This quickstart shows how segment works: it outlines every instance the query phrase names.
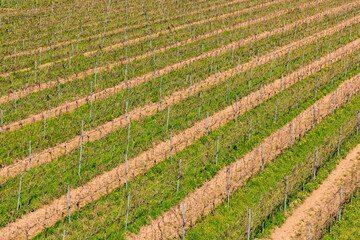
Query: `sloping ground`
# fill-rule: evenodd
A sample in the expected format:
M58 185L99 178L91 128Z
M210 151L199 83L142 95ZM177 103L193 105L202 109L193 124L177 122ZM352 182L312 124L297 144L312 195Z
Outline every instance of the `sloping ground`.
M352 194L354 190L358 187L360 179L359 162L360 164L360 143L347 155L331 173L325 181L310 195L300 207L296 208L291 216L287 218L284 224L279 228L275 229L271 236L272 239L306 239L309 235L309 224L310 222L314 233L315 232L320 231L329 218L335 214L336 215L339 211L340 202L348 196ZM342 187L342 195L341 193L341 185ZM342 196L342 200L339 199Z

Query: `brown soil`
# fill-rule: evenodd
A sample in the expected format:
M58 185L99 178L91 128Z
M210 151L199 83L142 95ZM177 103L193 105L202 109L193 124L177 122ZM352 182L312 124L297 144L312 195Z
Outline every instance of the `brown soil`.
M283 32L283 27L274 29L270 32L263 32L257 36L253 36L243 40L229 44L223 47L179 63L168 66L161 70L159 70L155 73L155 77L168 73L175 69L186 66L188 64L203 59L212 55L217 56L231 50L234 47L239 47L247 44L255 40L260 40L269 36ZM35 114L19 121L4 125L4 131L10 131L18 129L27 124L33 123L37 121L43 120L45 115L49 111L45 111L38 114ZM89 102L89 97L84 97L70 103L66 103L58 107L52 109L51 116L58 116L64 112L69 112ZM114 87L106 89L94 94L93 100L101 100L126 89L126 84L124 82ZM317 14L295 22L286 26L285 30L291 29L297 25L301 24L306 21L310 22L323 17L330 12L344 10L340 6L339 8L335 8L330 11ZM154 78L154 73L149 73L133 79L128 82L131 88L133 88ZM147 54L133 58L128 59L129 62L150 56L153 53L149 52ZM95 70L90 70L89 74L93 74ZM165 51L165 49L161 49L157 51ZM17 96L19 99L19 92L17 92ZM103 70L99 68L98 71ZM189 42L187 40L183 42ZM1 97L0 102L1 104Z
M21 89L17 90L17 99L21 98L29 94L41 91L47 89L51 87L57 86L59 80L55 80L36 85L30 86L26 89ZM271 14L257 19L253 21L249 21L238 24L218 31L220 33L226 30L230 30L241 27L248 26L248 25L260 22L265 21L283 14L287 12L293 10L291 9L279 11L275 14ZM205 34L194 39L188 39L178 44L174 44L166 47L155 50L156 54L157 53L165 52L166 50L191 43L195 41L213 36L217 34L217 31L213 31L213 32ZM95 73L95 69L89 69L84 71L60 80L61 83L67 83L87 76ZM356 6L359 3L351 3L330 10L316 15L309 18L309 21L316 21L315 17L323 17L331 12L336 12L347 9L350 7ZM97 72L99 73L104 71L108 71L115 67L125 63L125 59L108 65L105 67L101 67L97 68ZM151 51L142 55L127 59L129 63L130 62L145 58L152 55L154 51ZM0 104L14 100L14 95L9 93L7 96L0 97ZM137 38L126 42L127 45L134 44L139 41L146 40L148 36ZM112 48L116 48L124 45L126 43L120 43L103 49L103 51ZM168 31L162 31L152 35L153 38ZM200 56L204 56L202 57L206 57L212 52L209 52ZM190 59L181 63L180 64L184 66L184 62L195 61ZM47 66L52 66L55 62L53 63L47 63L46 67ZM295 27L294 23L287 26ZM92 54L95 52L87 53L84 55ZM64 59L56 61L61 63ZM234 45L237 43L233 43L226 46ZM177 27L182 29L184 25ZM144 75L150 75L153 77L152 73ZM178 66L179 64L175 64L172 66ZM309 5L313 5L316 3L312 3ZM201 21L195 24L200 24ZM304 4L305 6L310 4Z
M17 54L16 55L17 56L36 54L41 50L42 51L48 50L48 47L42 47L35 49L31 50L22 52ZM117 44L121 46L128 45L150 38L148 37L150 36L146 36L138 38L131 40L130 40L125 43ZM73 43L77 42L77 39L73 39L68 41L62 42L53 46L53 48L57 48L63 46ZM105 33L105 35L111 35L120 33L124 33L125 27L122 27ZM101 35L103 38L103 33L98 34L94 35L81 39L84 41L85 40L98 39ZM185 24L174 28L170 31L174 31L185 28L190 26L190 24ZM167 29L151 35L151 37L156 37L162 34L169 32L170 30ZM127 29L135 29L143 27L147 26L146 25L146 23L142 23L144 24L134 25ZM234 15L240 12L244 12L249 11L248 9L244 9L244 10L237 11L232 13L225 14L225 16L227 16ZM209 21L207 20L202 20L195 22L191 23L191 25L203 24L203 23ZM230 4L230 5L237 2L241 2L245 0L237 0L230 3L225 3L218 6L226 6ZM16 56L15 55L15 54L5 56L5 59ZM218 17L213 17L208 20L213 20L218 19ZM260 6L253 7L252 9L261 8L261 4ZM188 15L190 15L198 13L196 10L194 13L188 13ZM279 2L282 0L277 0L271 3ZM154 23L159 22L162 20L158 20L152 23L156 24ZM107 49L106 47L102 50ZM212 7L208 8L211 9Z
M339 189L341 185L348 186L343 188L343 197L352 193L355 188L355 184L343 184L348 183L352 180L353 172L357 175L359 174L357 167L360 162L360 143L347 155L331 173L325 181L321 184L319 188L312 192L310 196L306 198L305 202L295 210L291 216L287 218L285 222L280 228L278 226L272 233L271 238L279 240L286 239L304 239L308 237L309 232L308 228L308 224L310 221L313 231L316 226L323 226L330 216L339 211L340 199Z
M239 68L237 67L217 74L217 80L213 75L189 88L178 91L167 97L163 101L165 107L173 105L187 97L213 85L218 81L224 81L239 72ZM64 143L61 143L54 147L37 154L32 157L32 166L34 166L52 161L62 155L70 152L75 149L78 149L80 145L80 135ZM125 126L125 114L92 130L84 132L84 143L91 141L95 141L105 136L109 133L124 126ZM0 169L0 179L4 180L9 177L25 171L28 167L29 158L25 158L13 164ZM345 28L347 20L334 27L329 29L307 37L291 44L293 50L311 42L318 37L322 37L327 34L331 34ZM128 113L128 118L134 121L154 114L159 108L159 103L154 103L138 108ZM271 52L262 56L259 61L255 58L248 62L240 65L240 72L245 72L258 65L264 64L272 60L275 53ZM286 79L291 79L295 82L295 78L299 79L300 69L284 78L284 87L287 87ZM290 46L286 45L276 50L277 57L287 54ZM313 72L315 67L313 64L303 67L303 76ZM319 59L317 66L326 67L328 63L328 56ZM349 43L343 50L348 49L352 50L352 47L356 45L356 49L359 47L360 39L353 43ZM273 92L271 84L264 86L263 95ZM340 48L332 54L332 59L336 60L336 54L340 55L342 50ZM250 93L250 96L255 95L260 97L260 91ZM74 110L77 106L75 101L75 104L71 105L73 109L67 110ZM83 98L83 104L87 103L88 98ZM360 15L353 20L360 21ZM38 118L42 119L41 114Z
M27 232L29 237L33 237L43 230L44 224L48 227L56 223L67 210L67 194L47 205L26 215L0 230L0 235L6 236L10 239L19 238L25 238ZM108 191L110 192L121 185L125 180L125 165L121 163L115 168L96 177L81 187L70 191L72 207L77 203L81 208L93 200L97 200ZM204 208L204 214L209 212L215 198L217 204L222 201L223 196L218 194L224 192L224 175L226 178L226 170L222 170L214 178L185 199L186 213L186 227L188 228L190 223L195 221ZM167 140L133 158L128 161L128 175L130 180L156 164L166 159L170 152L170 142ZM254 160L259 158L261 150L257 148L245 158L231 165L232 173L232 179L237 179L232 187L240 186L244 179L259 168L261 160L255 163ZM173 137L173 154L184 149L206 133L206 119L198 122L192 127ZM274 153L274 146L284 147L289 141L290 123L270 137L266 141L270 147L266 149L269 159L280 152ZM235 104L209 117L209 130L213 130L233 119ZM166 221L166 236L176 236L180 221L178 217L179 209L175 206L171 211L164 214ZM303 112L300 118L294 119L294 135L303 133L312 126L312 109ZM260 101L260 92L256 91L238 101L238 113L242 114L258 105ZM317 115L319 121L332 110L332 98L328 96L316 103L318 111ZM277 79L263 88L263 101L280 92L281 79ZM89 137L93 140L111 131L117 126L124 125L125 121L123 117L116 122L110 123ZM300 71L283 78L283 90L299 81ZM339 99L337 106L341 105L348 92L348 81L339 87L337 95ZM153 224L143 228L140 234L144 236L151 236L153 232L158 230L158 226ZM170 104L172 100L178 101L183 97L188 96L189 92L182 92L168 98L164 101ZM309 75L315 71L316 62L304 67L303 76ZM359 79L352 79L352 95L358 91L360 83ZM317 66L321 68L327 65L329 61L328 57L323 57L318 62ZM314 35L304 39L302 43L293 43L292 48L316 39ZM333 53L332 57L333 61L339 59L341 54L341 48ZM344 54L352 51L353 44L344 45ZM50 157L44 156L45 159L38 159L39 164L50 161ZM154 108L143 109L142 115L148 115ZM278 50L279 55L287 52L288 46ZM227 72L219 76L217 80L223 80L228 76ZM153 220L158 222L163 229L164 222L157 220ZM354 43L359 49L360 39ZM206 81L214 82L214 76ZM200 83L192 89L199 89ZM79 140L72 144L78 146ZM207 190L206 194L202 194L205 188ZM251 62L256 65L256 60ZM345 85L346 93L343 92ZM216 197L207 198L211 195ZM205 203L210 201L210 205ZM75 211L75 207L70 210ZM319 35L324 34L322 31ZM272 57L271 53L268 57Z
M248 179L261 169L262 163L262 150L263 144L260 144L252 151L234 163L218 172L215 177L189 195L184 199L185 209L185 228L191 228L199 217L209 214L213 208L225 200L228 187L228 169L230 166L231 172L231 187L230 191L233 192L244 185ZM291 122L293 125L293 138L297 138L304 135L313 125L313 109L315 105L317 110L316 121L320 122L323 118L332 113L333 93L326 96L304 111L287 124L267 138L265 140L265 162L269 162L278 154L289 146L291 141ZM173 207L155 220L152 220L150 225L143 226L138 234L129 235L128 239L144 239L177 238L182 233L182 209L181 204ZM352 94L356 94L360 87L360 74L340 85L338 89L334 91L338 97L337 108L347 102L349 81L353 85ZM274 89L278 92L280 86Z
M31 40L37 38L49 36L52 34L43 34L41 35L37 35L36 37L32 37L24 38L25 41ZM83 27L89 27L101 24L102 24L106 21L97 21L99 22L88 24L84 24ZM180 15L180 17L187 16L201 12L199 11L192 11L194 12L189 12L185 14ZM121 16L121 17L115 19L109 20L108 19L108 23L114 21L124 20L125 16ZM15 40L8 43L5 44L8 45L20 42L24 39L17 39L19 40ZM243 2L243 0L239 1L234 1L230 3L226 3L225 5L218 5L221 6L231 5L231 4ZM77 27L71 28L66 31L69 31L77 30L79 29L78 25ZM122 11L124 10L118 10L112 9L111 12L112 15L113 13ZM135 25L138 27L143 27L147 25L145 24L141 25ZM157 23L163 20L165 19L163 19L162 20L158 20L152 22L154 23ZM142 14L137 15L143 19ZM203 1L198 1L198 3L206 1L207 0L201 0ZM84 6L87 6L83 3L85 2L80 3ZM172 17L174 18L170 18L169 21L175 18L177 17ZM207 9L203 9L203 11L209 10L209 8ZM147 12L150 14L151 12L151 10ZM184 4L183 7L184 5L186 6L188 4ZM130 28L134 28L133 26ZM130 9L130 7L127 8ZM179 17L179 15L176 16ZM191 4L193 3L188 3Z

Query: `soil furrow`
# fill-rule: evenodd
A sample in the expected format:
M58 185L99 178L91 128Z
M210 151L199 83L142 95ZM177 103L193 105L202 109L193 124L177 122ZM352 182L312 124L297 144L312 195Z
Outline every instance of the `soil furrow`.
M215 177L189 195L184 199L185 211L185 228L190 228L196 221L201 216L209 214L213 207L219 205L226 199L228 188L228 169L231 168L231 183L230 192L234 191L238 188L242 187L251 176L261 169L262 165L262 158L263 144L260 144L252 151L240 159L219 171ZM352 87L351 92L352 95L356 94L360 88L360 74L346 81L339 86L337 90L327 95L318 101L312 106L300 113L297 117L264 140L265 148L265 164L274 158L289 146L291 142L291 125L293 125L293 141L301 136L313 127L314 121L314 106L316 109L316 122L320 122L323 118L332 113L333 99L334 92L336 93L337 98L336 107L338 108L347 102L350 82ZM152 221L150 225L145 226L141 228L139 233L127 237L130 239L145 239L176 238L182 234L183 219L182 218L182 204L178 204L165 213L160 217Z
M203 90L204 88L208 88L239 73L247 71L254 67L262 65L272 60L274 56L273 51L262 56L259 60L255 58L248 62L226 71L212 75L206 79L186 89L180 90L166 97L162 100L162 107L164 110L167 106L171 106L185 98ZM133 110L126 115L121 116L92 130L84 132L84 143L101 139L111 132L125 126L127 121L132 121L149 116L155 113L159 110L159 103L153 103ZM60 156L80 147L81 136L77 136L66 142L58 144L57 146L45 150L31 157L31 166L41 165L54 160ZM313 35L309 36L291 44L282 47L276 50L275 55L278 57L287 54L290 47L293 50L298 48L328 34L332 34L346 27L348 20L347 20L339 24L338 25ZM13 164L0 169L0 179L4 179L27 170L29 162L29 158L25 158ZM291 74L288 77L298 76L302 71L303 76L312 71L312 65L310 64L302 69ZM317 66L326 66L326 60L329 56L321 58L317 63ZM359 47L360 39L346 46L356 49ZM342 49L339 49L332 54L332 60L336 60L336 53L343 51ZM360 21L360 15L350 20L351 22Z
M195 39L191 38L178 43L174 44L155 50L156 53L160 53L170 49L183 46L192 43L196 41L214 36L219 32L219 34L225 31L234 29L237 27L242 27L247 26L251 24L252 20L227 28L221 29L219 31L215 31L199 36ZM146 36L130 40L124 43L115 44L108 47L102 48L102 51L108 51L117 48L134 44L139 42L147 38L149 36ZM150 56L155 52L150 50L150 52L134 57L128 59L128 62L130 62ZM56 63L69 60L67 56L66 58L62 59L56 61L43 64L37 68L42 68L52 66ZM22 72L31 70L34 67L30 67L10 72L4 74L5 77L17 72ZM278 16L288 12L288 10L283 10L271 15L271 18L278 17ZM80 54L87 57L98 52L98 50L94 50L96 51L91 51ZM110 65L109 68L110 69L121 64L125 63L125 61L120 61ZM101 72L108 69L105 67L99 67L97 72ZM151 34L152 38L157 37L165 32L164 31L154 35ZM311 6L316 4L315 2L308 4L303 4L302 7ZM243 13L249 10L247 9L242 10ZM94 69L90 74L94 74ZM319 0L320 2L326 0ZM290 11L295 8L294 6ZM274 3L276 2L271 2L271 4ZM252 24L257 23L256 21ZM270 5L268 2L267 5ZM269 20L269 18L265 20Z
M10 239L17 238L24 238L26 233L31 237L36 235L43 230L44 225L48 227L56 223L61 217L63 213L68 211L67 198L67 194L55 200L50 204L24 216L0 230L0 235L6 236ZM125 182L125 164L121 163L115 168L96 177L84 185L70 191L71 205L78 204L79 207L83 207L89 202L97 200L107 192L115 189ZM237 110L238 114L242 114L247 111L260 104L260 98L261 94L263 102L281 91L281 84L283 90L291 86L300 80L301 71L297 71L282 79L278 79L264 87L261 92L257 91L239 100L237 104ZM159 162L166 160L170 153L170 140L167 140L148 150L133 159L128 160L128 181L140 174L146 169L150 168ZM177 135L172 138L173 147L172 154L184 149L206 133L206 127L207 119L203 119L190 128ZM209 117L209 131L222 126L234 118L235 103L225 109ZM329 63L329 57L323 57L317 61L304 67L302 73L302 77L310 75L320 68L327 66ZM353 49L353 44L351 43L334 52L332 56L332 62L341 58L341 53L346 54L350 53ZM98 136L112 130L115 126L114 121L106 126L101 133L99 130L94 137ZM360 82L353 79L353 83L352 94L356 93ZM125 126L125 119L122 117L117 125ZM304 39L304 42L316 39L315 35ZM319 104L318 117L322 116L322 105ZM344 98L344 94L338 93L339 99L337 105L341 103L340 99ZM355 44L357 50L360 46L360 38ZM288 125L286 129L287 132L291 131ZM295 127L295 131L299 131L298 127ZM348 94L348 85L346 85L347 92ZM282 134L278 136L286 136L287 135ZM76 211L73 207L71 211ZM177 231L177 227L172 230ZM224 75L218 79L224 78ZM332 105L327 107L331 109ZM80 138L77 143L79 145Z
M359 178L360 150L360 144L348 153L345 159L341 160L337 167L335 168L319 187L311 193L299 207L295 209L292 215L286 219L285 223L280 227L275 228L271 236L272 239L282 240L283 239L303 239L307 238L309 233L308 224L310 221L314 232L314 229L321 230L316 228L316 226L323 226L334 213L338 213L340 204L340 193L339 195L340 186L343 185L343 199L352 193L358 185ZM358 180L354 183L350 183L353 179L353 174L356 174Z
M174 31L195 25L202 24L208 21L208 19L204 20L201 20L196 22L184 24L176 27L160 31L151 35L151 37L156 37L167 32ZM42 47L32 50L25 51L17 54L8 55L3 58L7 59L11 57L36 54L40 51L48 50L48 46ZM121 43L121 46L132 44L141 41L145 39L149 39L149 35L141 37L126 41L125 43ZM72 40L67 41L57 44L56 44L51 47L55 48L67 45L73 43L77 42L77 38ZM111 35L119 33L123 33L126 27L122 27L105 33L105 35ZM104 37L102 32L98 34L94 35L82 39L82 41L88 41L92 39L96 39L100 37ZM235 12L224 14L225 17L237 14L243 12L250 11L250 9L244 9ZM235 3L245 1L243 0L238 0L231 2L222 4L216 7L220 7L233 4ZM138 29L136 28L146 27L147 23L143 24L139 24L127 29L127 31L133 28ZM277 2L281 2L283 0L276 0L269 3L263 5L269 5ZM219 18L219 16L209 18L209 21L211 21ZM260 4L255 7L251 8L254 9L260 8L263 6ZM213 8L214 7L210 7L209 10Z
M114 87L109 88L93 94L93 100L95 101L103 99L120 92L128 87L132 88L136 87L151 80L155 77L158 77L162 74L166 74L172 71L183 67L189 64L211 56L217 56L231 50L233 47L236 48L250 43L255 40L257 41L265 38L271 35L274 35L282 32L284 28L280 27L271 31L267 31L240 41L229 44L225 46L195 57L176 64L170 65L162 69L155 72L155 76L153 72L132 79L127 82L123 82ZM18 129L25 125L43 120L45 116L49 111L44 111L40 113L31 115L28 117L19 121L3 125L4 131L10 131ZM90 97L88 96L69 103L66 103L60 106L51 109L51 115L56 117L65 112L69 112L88 103L89 103ZM287 31L298 25L307 21L311 22L323 17L332 12L343 10L342 6L309 17L305 19L299 20L291 24L285 26L285 30ZM136 58L130 59L127 61L134 61ZM149 53L146 55L150 55L153 53ZM163 51L165 49L159 49ZM0 102L1 104L1 97Z
M35 85L29 86L25 89L18 89L16 92L16 98L19 99L28 95L29 94L39 92L44 90L58 85L59 83L58 79ZM283 10L273 14L259 18L253 21L252 20L242 23L220 30L219 29L219 33L228 30L232 30L241 27L247 26L251 24L261 22L276 17L289 11L290 10ZM213 32L200 36L195 39L188 39L178 44L178 43L165 47L155 50L155 54L156 53L160 53L170 49L185 45L190 43L216 35L217 31L213 31ZM95 74L95 69L94 68L75 74L64 79L61 77L60 82L62 84L74 81L81 78L84 78L90 75ZM108 71L119 65L126 63L126 60L120 60L122 61L115 62L106 66L100 67L97 68L97 73ZM151 56L154 52L154 51L151 51L142 55L133 57L128 59L128 63L134 61ZM0 97L0 104L14 100L14 96L10 91L7 95ZM138 42L148 38L150 36L146 36L141 38L137 38L117 45L118 48L121 45L127 45L134 44ZM343 10L360 4L355 2L341 6ZM156 37L169 31L167 29L156 34L151 34L152 38ZM192 26L195 24L201 24L197 22L195 23L189 24L186 26ZM144 76L150 75L153 76L153 73L150 73ZM204 20L200 22L203 23L207 21ZM310 4L315 5L315 3L310 3ZM304 6L309 5L309 4L304 4ZM177 67L179 65L173 64ZM106 50L105 47L102 51ZM324 0L318 0L321 1L326 1ZM50 65L45 66L51 66L51 62Z

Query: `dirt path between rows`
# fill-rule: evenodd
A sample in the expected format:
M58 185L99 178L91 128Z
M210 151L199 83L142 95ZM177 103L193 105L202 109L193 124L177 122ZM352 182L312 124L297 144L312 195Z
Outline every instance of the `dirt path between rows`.
M233 47L236 48L248 44L252 41L255 41L263 39L271 35L277 34L283 31L283 27L262 33L257 36L253 36L243 40L229 44L221 48L219 48L209 52L182 62L168 66L155 72L155 77L158 77L162 74L166 74L176 69L186 66L190 63L209 57L212 55L217 56L231 50ZM72 102L66 103L51 109L51 115L56 117L65 112L69 112L90 102L90 96L84 97ZM7 124L3 126L4 131L10 131L18 129L25 125L40 121L45 118L45 114L50 111L44 111L40 113L31 115L28 117L19 121ZM102 91L93 94L93 101L101 100L124 90L128 86L124 81L114 87L108 88ZM311 22L323 17L330 12L343 10L343 8L339 7L326 12L317 14L290 24L285 27L286 31L294 27L307 21ZM153 79L154 77L154 73L149 73L132 79L127 82L131 89L136 87ZM153 53L148 53L146 57L152 54ZM132 61L136 59L128 59Z
M205 89L210 87L219 82L225 81L230 77L249 70L257 65L262 65L272 60L274 56L273 51L264 55L258 60L256 57L250 61L232 69L219 73L215 78L215 74L200 82L190 87L176 92L164 98L162 102L163 109L173 105L182 100ZM77 136L72 139L32 156L32 166L41 165L54 160L61 156L79 148L81 136ZM106 136L113 131L125 126L126 116L123 115L92 130L84 132L84 143L98 140ZM346 27L348 21L345 21L333 27L313 35L307 37L293 43L291 45L291 49L294 50L317 39L317 37L322 37L328 34L332 34ZM0 180L3 180L22 172L26 171L28 167L29 159L25 158L13 164L0 169ZM128 113L127 117L132 121L140 119L155 114L159 109L159 103L153 103L139 108L135 109ZM344 47L344 53L350 53L351 50L360 48L360 38L353 43L350 43ZM275 53L277 57L287 54L290 47L290 45L286 45L277 49ZM312 72L315 67L311 64L302 68L303 76ZM325 56L318 61L317 66L325 67L328 61L329 56ZM300 73L299 69L284 79L293 79L294 83L296 78ZM339 49L332 54L333 62L341 53L342 49ZM349 21L360 21L360 15ZM73 105L74 109L77 106Z
M52 203L26 215L12 223L8 224L4 228L0 230L0 235L9 237L7 239L24 238L27 233L29 237L33 237L43 230L44 225L48 227L56 223L67 210L67 194L53 201ZM110 192L122 185L125 181L125 164L121 163L115 168L96 177L84 185L70 191L71 205L78 204L81 208L91 201L95 201L108 192ZM130 180L156 164L167 159L170 153L170 140L167 140L133 158L128 161L128 180ZM206 133L206 127L207 119L203 119L195 124L194 126L173 137L173 149L172 154L182 150L197 140ZM224 125L234 118L235 103L210 117L209 118L209 129L210 131ZM237 110L238 114L242 114L260 104L260 91L256 91L238 101ZM280 92L282 79L278 79L273 82L265 86L262 91L262 100L264 101ZM310 64L303 68L303 77L315 72L315 68L319 69L325 66L329 63L329 57L323 57L316 63ZM282 89L286 89L300 80L300 71L297 71L283 78ZM106 133L115 128L115 123L111 122L102 131L94 132L94 138ZM335 61L341 57L341 48L333 53L332 61ZM347 54L352 51L353 45L348 43L343 50L343 54ZM357 92L359 81L352 83L352 88L353 94ZM320 103L317 117L321 118L324 105ZM340 99L344 99L344 94L338 93L339 102L336 104L341 105ZM120 125L124 126L125 122L123 117L116 125ZM312 36L304 39L305 42L316 39ZM356 49L360 48L360 38L356 43ZM294 132L299 131L299 127L295 123ZM289 134L279 134L281 139ZM177 96L174 101L182 98L182 96ZM306 122L302 118L299 124ZM178 228L171 228L175 233ZM332 109L332 105L328 105L328 109ZM223 74L219 79L225 78ZM70 210L75 212L75 207ZM287 131L290 132L289 125ZM79 137L77 145L81 139Z
M39 92L44 90L58 85L59 79L50 81L31 86L29 86L25 89L18 89L16 93L16 98L19 99L28 95L29 94ZM200 36L195 39L191 39L191 38L175 44L155 50L156 53L161 53L178 46L183 46L194 42L203 39L216 35L218 31L214 31ZM289 11L290 10L284 10L276 13L259 18L253 21L252 20L242 23L235 25L225 29L219 30L219 34L224 31L246 26L259 22L265 21L272 18ZM60 77L60 83L62 84L71 82L81 78L84 78L90 75L95 74L95 69L94 68L75 74L64 79ZM122 60L105 66L97 68L97 73L108 71L119 65L126 63L126 60ZM134 44L138 42L148 38L148 35L143 37L130 40L125 43L118 44L112 48L120 47L120 45L125 45ZM154 54L153 50L142 55L133 57L128 59L128 62L136 61L153 55ZM2 96L0 98L0 104L14 100L14 93L8 93L8 95ZM335 12L340 11L335 9L339 9L344 10L355 6L359 3L350 3L334 9L332 9ZM151 34L152 38L157 37L161 34L168 32L165 30L152 35ZM177 64L173 64L173 70L180 65L184 66L185 61ZM64 58L53 63L48 63L42 65L46 66L50 66L56 63L64 60ZM208 57L211 52L209 52L202 55L204 58ZM144 76L149 76L153 77L155 75L153 73L149 73ZM103 48L103 51L108 50L107 48ZM191 62L191 59L186 61L187 62ZM191 26L194 24L201 24L199 23L193 23ZM23 71L31 69L32 68L28 68ZM304 6L309 5L309 4L304 4ZM315 3L310 4L314 6ZM161 72L161 70L156 72ZM326 0L319 0L324 1Z
M175 27L170 30L168 29L160 31L151 35L152 38L157 37L163 34L167 33L171 31L175 31L191 26L202 24L208 21L207 19L205 20L201 20L193 23L185 24ZM48 46L42 47L35 49L26 51L16 54L17 58L19 56L27 55L36 54L40 51L44 51L48 50ZM149 36L145 36L137 38L128 41L124 43L118 44L116 45L121 46L130 45L138 42L144 40L149 39ZM73 43L77 42L77 39L67 41L56 44L51 47L55 48L67 45ZM105 33L105 36L114 34L123 33L126 27L122 27L115 30L110 31ZM98 33L100 34L93 35L82 39L82 41L88 41L92 39L96 39L100 37L103 37L103 33ZM224 14L225 17L237 14L246 11L250 11L250 9L244 9L235 12ZM145 27L147 23L136 25L129 28L127 30L131 29L135 29ZM221 7L233 4L238 2L242 2L245 0L237 0L230 3L225 3L218 6ZM281 2L283 0L276 0L269 3L263 4L265 5L269 5L277 2ZM209 18L209 21L219 19L219 16ZM12 53L12 55L8 55L3 58L7 59L16 55ZM258 5L252 9L262 8L262 5ZM111 49L111 47L105 47L102 51L106 50ZM209 9L214 8L210 7Z
M155 48L155 53L160 53L170 49L183 46L194 42L203 39L208 38L217 34L217 31L212 31L212 32L196 37L196 39L190 38L178 43L163 47L157 50ZM142 37L130 40L125 43L121 43L112 45L108 47L102 48L102 51L108 51L112 49L134 44L148 38L148 36ZM107 71L118 65L126 63L123 59L122 61L115 62L105 67L98 67L98 73L103 71ZM232 30L238 27L242 27L247 26L251 24L252 20L244 22L228 28L220 29L219 34L225 31ZM154 51L153 50L149 52L138 56L136 56L128 59L128 63L148 57L153 55ZM52 66L57 63L64 61L68 61L68 57L61 59L56 61L43 64L37 68L42 68ZM22 72L31 70L34 67L30 67L6 73L5 72L5 77L17 72ZM87 57L98 52L98 50L86 52L80 55ZM268 15L273 18L277 16L281 15L281 12L277 12L277 14ZM152 35L151 34L152 38L157 37L163 33L168 31L163 31L159 34ZM79 78L78 76L74 79L74 75L66 81L71 81ZM91 72L87 74L94 74L94 69L89 70L83 72ZM303 7L308 5L312 6L315 5L315 2L311 4L302 4ZM282 10L287 12L293 10L292 9L288 10ZM244 9L243 12L249 11L248 9ZM83 73L79 73L81 75ZM276 1L282 1L278 0ZM326 1L322 0L320 1ZM264 19L269 20L270 19Z
M275 228L271 236L272 239L280 240L291 239L306 239L309 235L309 228L308 223L311 222L312 232L316 230L320 232L325 223L329 220L330 217L338 214L340 203L340 193L339 191L342 184L343 186L343 200L353 192L358 184L358 180L356 183L352 182L354 179L354 174L356 175L355 179L359 180L359 169L358 169L360 162L360 143L347 155L331 173L327 178L320 186L320 187L311 193L311 195L306 198L303 204L294 210L292 216L288 217L283 225ZM320 226L319 230L316 226Z
M12 41L8 43L6 43L8 47L8 45L20 42L23 40L27 41L30 40L37 38L37 39L42 37L51 36L51 34L45 34L47 33L40 35L39 35L35 37L30 37L22 39ZM201 13L200 11L192 11L194 12L190 12L180 15L176 15L178 16L168 19L172 20L178 17L179 18L185 16L189 16L189 15ZM105 21L97 21L97 22L89 24L82 25L82 27L89 27L94 26L105 23ZM124 20L126 16L122 16L120 17L115 19L111 19L107 21L108 23L113 21ZM231 4L243 2L244 0L237 0L230 3L225 4L225 6L227 5L231 5ZM78 30L79 26L72 28L66 30L64 31L69 31ZM110 14L112 14L115 12L119 12L119 10L110 9ZM137 16L143 18L143 13L142 13ZM147 25L145 25L137 25L137 27L143 27ZM203 11L209 10L212 8L207 8L209 9L204 9ZM153 22L156 23L161 22L158 20ZM105 12L104 12L100 14L105 14L106 11L104 8ZM207 0L197 2L206 2ZM35 51L40 49L36 49L32 51ZM193 4L194 3L190 3L188 4ZM184 6L185 5L186 6L187 4L182 5ZM166 19L162 19L163 21ZM82 4L84 4L83 1ZM146 12L149 13L149 11ZM75 41L75 39L72 40ZM224 5L219 5L222 6ZM128 9L129 11L129 6Z
M262 155L263 143L240 159L219 171L217 175L202 186L186 196L184 200L185 208L185 228L191 228L199 217L207 215L216 206L220 204L226 199L228 188L228 169L231 168L231 184L230 191L233 192L244 185L251 176L261 169L262 163ZM351 82L352 90L351 95L356 94L360 88L360 74L341 84L338 89L318 101L312 106L305 110L290 122L268 137L264 140L265 148L265 163L269 162L289 146L291 142L291 124L293 124L293 140L303 136L306 132L312 128L314 120L314 105L316 108L316 122L319 122L328 115L332 113L333 99L334 92L336 92L337 100L336 107L339 108L348 101L349 83ZM182 233L182 204L178 204L166 212L156 219L151 221L151 225L143 226L138 234L129 235L128 239L161 239L178 238Z

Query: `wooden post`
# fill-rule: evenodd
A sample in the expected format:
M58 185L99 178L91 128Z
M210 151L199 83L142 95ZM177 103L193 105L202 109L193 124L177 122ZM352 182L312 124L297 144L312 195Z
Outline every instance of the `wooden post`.
M308 239L311 240L311 222L309 222L309 232Z

